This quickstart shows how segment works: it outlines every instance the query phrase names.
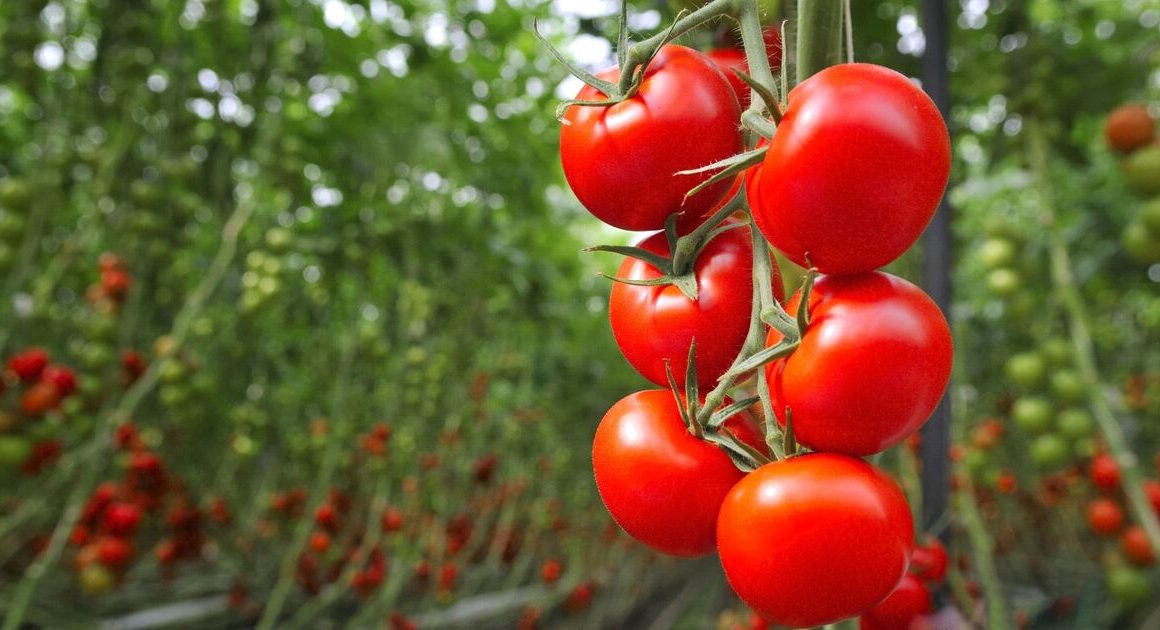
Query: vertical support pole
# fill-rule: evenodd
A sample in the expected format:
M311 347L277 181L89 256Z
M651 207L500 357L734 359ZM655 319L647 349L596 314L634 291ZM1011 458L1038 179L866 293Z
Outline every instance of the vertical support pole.
M949 460L951 409L950 386L921 434L922 492L922 525L928 530L944 519L949 508L950 480L950 464ZM945 0L922 0L922 22L926 45L922 60L922 85L947 120L950 102L947 57L949 35L948 4ZM952 252L951 210L945 196L924 235L923 258L923 286L950 321L952 286L951 270ZM943 529L944 542L948 530Z

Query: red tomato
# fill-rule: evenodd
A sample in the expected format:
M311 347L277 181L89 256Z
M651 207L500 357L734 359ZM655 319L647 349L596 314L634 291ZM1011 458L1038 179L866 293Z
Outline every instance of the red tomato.
M655 550L678 556L692 557L706 555L714 550L718 510L727 493L743 476L722 449L691 435L681 420L673 395L667 390L649 390L631 394L618 402L608 411L596 431L593 448L593 464L598 491L613 519L632 537ZM738 414L726 426L746 442L764 451L761 436L751 418Z
M134 554L133 546L126 540L110 536L106 536L97 540L96 545L97 560L104 566L114 569L124 568L132 559Z
M663 229L666 218L677 211L698 217L715 204L730 186L729 180L720 181L682 203L686 192L709 177L711 173L675 176L676 172L704 166L739 153L743 146L738 124L741 110L725 76L704 54L682 46L664 45L647 68L639 91L629 99L609 107L573 105L566 111L560 137L562 165L566 179L583 205L596 217L613 226L630 230ZM576 98L584 100L602 100L606 96L590 86L583 86ZM601 79L617 82L619 73L615 68L598 73ZM693 133L677 133L681 129L697 131Z
M1105 137L1108 143L1114 150L1122 152L1129 152L1147 145L1151 143L1154 137L1155 122L1150 115L1146 106L1136 103L1128 103L1115 108L1109 115L1105 124Z
M57 406L61 399L61 393L56 384L47 380L40 380L28 387L21 397L21 408L24 413L31 416L41 415Z
M1088 504L1086 515L1091 530L1101 536L1108 536L1113 535L1119 531L1123 523L1124 517L1122 509L1114 500L1106 498L1099 498L1092 501Z
M694 266L698 289L697 301L690 300L674 285L640 286L617 282L612 287L609 308L612 331L622 354L639 373L656 384L667 387L664 360L668 359L678 383L683 385L690 342L695 340L698 383L706 390L716 384L718 377L727 370L741 349L749 329L752 300L752 241L748 227L732 229L713 238L700 253ZM660 277L661 273L652 265L634 258L625 258L617 275L625 279L648 280ZM643 249L668 257L670 251L664 233L657 233L638 244ZM781 280L774 263L773 285L780 299Z
M892 447L920 428L936 407L949 381L952 362L952 342L948 324L936 305L916 286L900 278L880 272L850 276L822 276L816 283L810 298L810 323L797 350L790 356L766 366L777 420L785 425L785 407L791 408L796 439L812 449L864 456ZM771 330L766 345L772 345L782 338L779 332ZM786 309L793 314L801 294L791 297Z
M910 571L912 575L925 582L940 583L945 579L948 563L948 554L942 542L934 537L928 537L924 543L915 547L911 558Z
M135 505L128 503L112 503L105 509L103 523L105 531L115 536L129 536L134 532L141 518L140 509Z
M1148 566L1155 563L1155 554L1150 541L1143 527L1139 525L1131 525L1123 531L1120 541L1123 551L1132 562L1139 566Z
M28 383L36 380L48 364L49 358L47 352L39 348L30 348L11 357L8 363L8 368L23 382Z
M1093 486L1105 491L1113 491L1119 488L1121 476L1118 466L1114 458L1107 454L1098 454L1092 458L1089 468L1089 477Z
M77 381L75 374L70 368L58 365L50 365L44 369L41 377L42 380L52 382L57 388L62 397L67 397L76 389Z
M745 603L774 624L795 627L817 626L856 616L886 598L904 576L912 550L914 536L911 513L899 486L885 473L859 459L831 453L815 453L769 463L740 480L722 503L717 529L718 551L728 582Z
M755 222L771 243L795 263L808 267L811 263L824 273L853 273L874 270L894 260L915 242L933 215L947 185L950 165L950 145L945 123L932 101L902 74L880 66L858 63L833 66L814 75L790 92L787 109L760 168L750 170L747 191Z
M1147 496L1152 507L1158 516L1160 516L1160 481L1152 480L1145 480L1143 483L1143 487L1144 491Z
M931 596L926 586L916 576L906 575L889 596L870 610L862 614L859 625L862 630L903 630L911 627L912 622L931 611Z

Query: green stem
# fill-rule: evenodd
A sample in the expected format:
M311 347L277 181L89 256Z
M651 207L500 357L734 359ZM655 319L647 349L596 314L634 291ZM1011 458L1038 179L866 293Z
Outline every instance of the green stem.
M620 74L619 85L620 94L627 95L631 89L637 68L652 58L662 45L707 22L725 15L734 7L736 0L714 0L679 19L669 28L630 47Z
M1012 618L1008 611L1002 587L994 564L993 553L993 543L975 502L973 488L970 484L968 475L962 475L968 485L957 492L955 496L959 513L970 543L977 576L982 585L988 620L986 627L992 630L1008 630L1013 627Z
M822 69L842 62L843 16L843 0L798 0L797 46L796 51L797 85Z
M740 4L740 13L739 18L742 41L744 46L749 73L757 82L777 94L777 85L772 74L772 70L769 64L758 7L757 0L742 0ZM751 103L748 111L761 112L761 100L755 90L751 90Z
M1048 252L1053 282L1062 301L1074 350L1075 365L1090 393L1090 408L1110 452L1120 469L1123 488L1132 514L1144 529L1153 548L1160 549L1160 523L1143 488L1137 457L1128 445L1115 415L1125 412L1122 407L1114 409L1101 381L1088 324L1089 318L1084 300L1074 276L1065 238L1059 230L1052 229L1057 222L1049 177L1047 144L1038 120L1032 118L1028 125L1028 151L1039 200L1041 219L1050 237Z

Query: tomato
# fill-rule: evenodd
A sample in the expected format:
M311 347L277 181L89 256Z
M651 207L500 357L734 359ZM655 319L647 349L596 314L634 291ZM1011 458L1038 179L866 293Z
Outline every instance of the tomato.
M1160 261L1160 237L1154 236L1142 222L1133 221L1126 225L1121 235L1121 241L1122 245L1132 259L1142 264L1151 264ZM1160 178L1160 169L1155 175Z
M1050 379L1052 392L1061 400L1065 402L1078 403L1085 399L1087 394L1087 386L1083 378L1077 371L1064 369L1054 373Z
M0 468L14 468L26 461L33 451L33 444L27 436L6 434L0 434Z
M23 383L29 383L38 379L42 371L47 367L49 359L47 352L39 348L30 348L11 357L8 363L8 367Z
M1152 480L1145 480L1143 484L1144 491L1147 496L1152 507L1157 516L1160 516L1160 481Z
M1130 152L1151 143L1153 139L1155 122L1144 105L1135 103L1128 103L1115 108L1108 116L1104 130L1106 140L1112 149L1122 152Z
M1037 436L1031 443L1029 454L1033 462L1044 468L1053 468L1063 465L1067 460L1069 453L1068 441L1052 432Z
M1141 222L1148 231L1151 236L1160 240L1160 198L1152 200L1144 205L1141 210L1139 217Z
M1092 458L1089 468L1089 478L1093 486L1099 489L1107 491L1114 491L1120 487L1121 475L1118 465L1114 458L1107 454L1099 454Z
M876 272L852 276L821 276L814 286L809 305L810 322L796 352L767 366L774 411L784 426L787 406L791 409L797 441L812 449L864 456L894 446L922 426L936 407L949 381L952 361L952 335L937 305L916 286L890 274ZM781 333L771 329L766 345L773 345L781 339ZM787 310L795 313L801 292L788 301Z
M1052 406L1047 399L1036 396L1027 396L1016 399L1012 407L1011 415L1014 422L1022 431L1033 434L1045 432L1050 426L1052 414Z
M56 384L47 380L42 380L36 382L27 388L21 397L20 403L22 411L26 414L32 416L37 416L57 407L61 400L61 393Z
M124 567L132 560L134 553L132 545L126 540L110 536L106 536L96 540L96 557L101 564L112 569L119 569Z
M890 595L860 617L860 629L865 630L899 630L909 628L914 620L931 611L931 594L925 585L914 576L906 575Z
M752 172L746 189L756 223L771 243L796 264L808 267L810 262L823 273L854 273L874 270L894 260L915 242L935 212L949 178L950 146L946 126L934 102L907 78L891 69L871 64L855 63L832 66L814 75L790 91L788 105L761 167Z
M1131 525L1122 532L1120 540L1122 549L1127 557L1135 564L1139 566L1148 566L1155 563L1155 554L1150 541L1143 527L1139 525Z
M608 107L573 105L566 110L560 136L561 156L565 177L582 204L596 217L613 226L630 230L652 230L662 228L668 215L681 211L697 217L716 203L732 183L726 179L716 183L683 202L686 192L710 177L711 173L676 176L676 172L705 166L739 153L743 146L739 127L740 107L729 83L719 69L701 53L679 45L664 45L647 67L639 92L622 102ZM606 97L592 86L584 86L576 97L582 100L601 100ZM618 81L618 70L614 68L599 73L601 80Z
M1062 410L1057 416L1057 423L1060 433L1065 437L1075 440L1090 437L1094 426L1094 422L1090 414L1086 410L1075 408Z
M1160 193L1160 144L1151 144L1134 152L1124 160L1122 166L1125 178L1129 186L1133 191L1142 196L1149 196Z
M1005 372L1008 378L1015 384L1021 387L1029 389L1037 387L1042 381L1046 372L1046 364L1043 358L1033 351L1013 355L1006 361Z
M718 550L727 580L743 601L773 624L797 627L817 626L852 617L866 611L889 595L906 573L914 538L911 512L898 485L882 471L859 459L833 453L813 453L769 463L746 476L731 490L722 505L717 526Z
M1119 531L1123 523L1124 516L1121 508L1114 500L1106 498L1098 498L1088 504L1086 512L1087 521L1092 531L1101 536L1108 536L1113 535Z
M630 536L653 549L673 555L691 557L706 555L713 552L718 511L726 495L743 475L721 448L693 436L684 425L672 393L665 390L648 390L632 394L617 402L607 413L597 429L593 446L593 465L598 491L611 516ZM761 434L750 417L737 415L726 426L747 443L764 450Z
M49 365L43 370L41 378L54 384L59 391L60 396L65 397L69 396L77 388L77 381L74 371L66 367L57 365Z
M84 593L92 595L106 591L113 587L115 583L115 576L109 569L99 564L91 564L81 569L79 576L80 585Z
M987 276L987 286L992 292L1001 297L1011 296L1018 291L1022 284L1022 279L1017 271L1007 268L998 268L991 271Z
M1010 239L999 237L990 237L979 246L979 257L984 266L989 269L993 269L1008 266L1015 262L1018 253L1015 245Z
M941 583L945 578L948 565L948 555L945 547L939 539L929 535L923 544L916 545L911 556L910 573L922 581L934 583Z
M556 583L558 580L562 571L561 565L559 561L554 559L549 559L542 564L541 569L541 578L545 584L551 585Z
M140 508L130 503L112 503L105 510L103 521L104 530L115 536L129 536L135 531L141 517Z
M1140 569L1124 566L1110 568L1107 575L1107 585L1110 592L1119 602L1129 605L1140 604L1149 598L1152 588L1148 575Z
M752 300L752 240L748 227L741 227L719 234L705 246L693 266L698 288L697 300L689 300L675 285L639 286L617 282L612 287L609 305L611 328L622 354L641 375L658 385L667 386L664 361L668 359L678 383L683 385L690 342L696 341L696 364L699 384L707 389L716 384L718 377L728 369L740 351L749 330ZM634 258L625 258L617 277L635 280L648 280L660 277L661 273L650 264ZM669 249L664 233L657 233L640 243L638 247L668 257ZM778 299L782 299L780 278L775 264L772 282Z

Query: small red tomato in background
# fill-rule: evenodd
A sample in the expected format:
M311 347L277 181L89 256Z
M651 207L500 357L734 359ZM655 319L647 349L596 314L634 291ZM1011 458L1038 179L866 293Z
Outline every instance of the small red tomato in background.
M929 591L920 579L912 575L906 575L886 599L879 603L860 617L860 629L865 630L907 630L915 620L931 611L931 596Z
M44 369L40 379L53 383L57 388L61 397L67 397L76 389L77 381L75 373L69 368L57 365L50 365Z
M605 223L625 230L653 230L663 228L668 216L681 211L697 217L715 204L731 185L727 179L716 183L685 201L685 194L712 174L674 175L680 171L703 167L741 152L742 144L738 123L740 108L727 79L715 65L700 52L678 45L664 45L646 68L638 93L620 103L605 107L572 105L565 114L560 136L561 159L566 180L584 207ZM606 96L590 86L583 86L576 98L582 100L602 100ZM596 75L603 80L617 81L619 73L614 67ZM677 129L696 129L696 133L673 133Z
M62 397L59 388L52 381L42 380L34 383L23 392L20 403L22 412L31 416L38 416L57 407Z
M30 348L11 357L8 363L8 368L23 382L28 383L34 381L40 377L41 373L48 365L49 357L45 350L38 348Z
M1136 103L1129 103L1117 107L1109 114L1104 129L1105 137L1110 147L1117 151L1126 153L1150 144L1154 138L1155 122L1150 115L1146 106Z
M130 503L119 502L110 504L104 511L103 526L105 531L115 536L129 536L134 532L141 518L141 513L138 507Z
M933 583L941 583L945 578L948 565L948 555L945 547L938 538L928 536L922 544L916 545L911 557L910 573L922 581Z
M1089 470L1089 478L1094 486L1102 490L1109 491L1114 491L1120 487L1121 477L1119 468L1113 457L1107 454L1100 453L1093 457L1090 463Z
M717 530L718 551L728 582L745 603L774 624L796 627L817 626L853 617L867 610L889 595L905 574L913 548L914 536L911 511L900 488L888 475L860 459L829 453L815 453L769 463L746 476L730 491L721 507Z
M1092 531L1102 536L1111 536L1119 531L1123 523L1124 517L1122 509L1114 500L1106 498L1098 498L1088 504L1086 512L1087 521Z
M850 276L821 276L810 294L810 322L797 350L789 357L775 361L766 368L775 413L784 427L787 407L791 410L797 441L815 450L866 456L898 444L924 424L937 405L949 381L952 364L952 337L945 319L935 303L916 286L900 278L880 272ZM783 336L771 329L766 346L774 346ZM787 311L795 313L801 292L789 300Z
M561 565L559 561L552 559L545 561L541 567L541 577L544 583L551 585L558 581L562 571Z
M672 393L664 390L650 390L631 394L618 402L607 412L596 431L593 447L593 465L597 487L602 500L615 521L633 538L651 548L672 555L692 557L710 554L714 548L718 512L727 493L744 476L722 449L689 433L682 420ZM761 435L751 418L738 414L725 425L747 443L764 451Z
M120 569L124 567L132 560L134 553L132 545L124 539L112 536L105 536L98 539L95 543L97 551L96 556L98 561L103 565L112 569Z
M403 514L398 508L387 508L382 517L382 528L384 532L397 532L402 528L404 520Z
M740 351L748 332L752 301L752 241L748 227L733 228L713 238L699 254L693 270L698 286L697 300L690 300L674 285L642 286L619 282L613 284L609 304L610 324L618 346L628 362L644 377L656 384L667 387L665 360L670 361L673 374L680 386L684 384L690 342L696 341L695 356L698 384L707 392L728 368ZM626 258L619 269L618 277L630 280L652 280L662 275L654 266L634 258ZM638 244L642 249L665 256L670 254L665 234L659 232ZM772 280L778 299L782 298L780 277L775 264Z
M832 66L814 75L790 91L787 108L762 164L750 171L747 192L754 219L769 242L799 266L816 266L821 272L846 274L876 270L896 259L915 242L935 212L950 175L950 144L946 126L932 99L906 77L890 69L872 64L855 63Z
M1127 557L1135 564L1139 566L1149 566L1155 563L1155 553L1147 534L1142 526L1134 524L1124 529L1120 538L1121 547Z

